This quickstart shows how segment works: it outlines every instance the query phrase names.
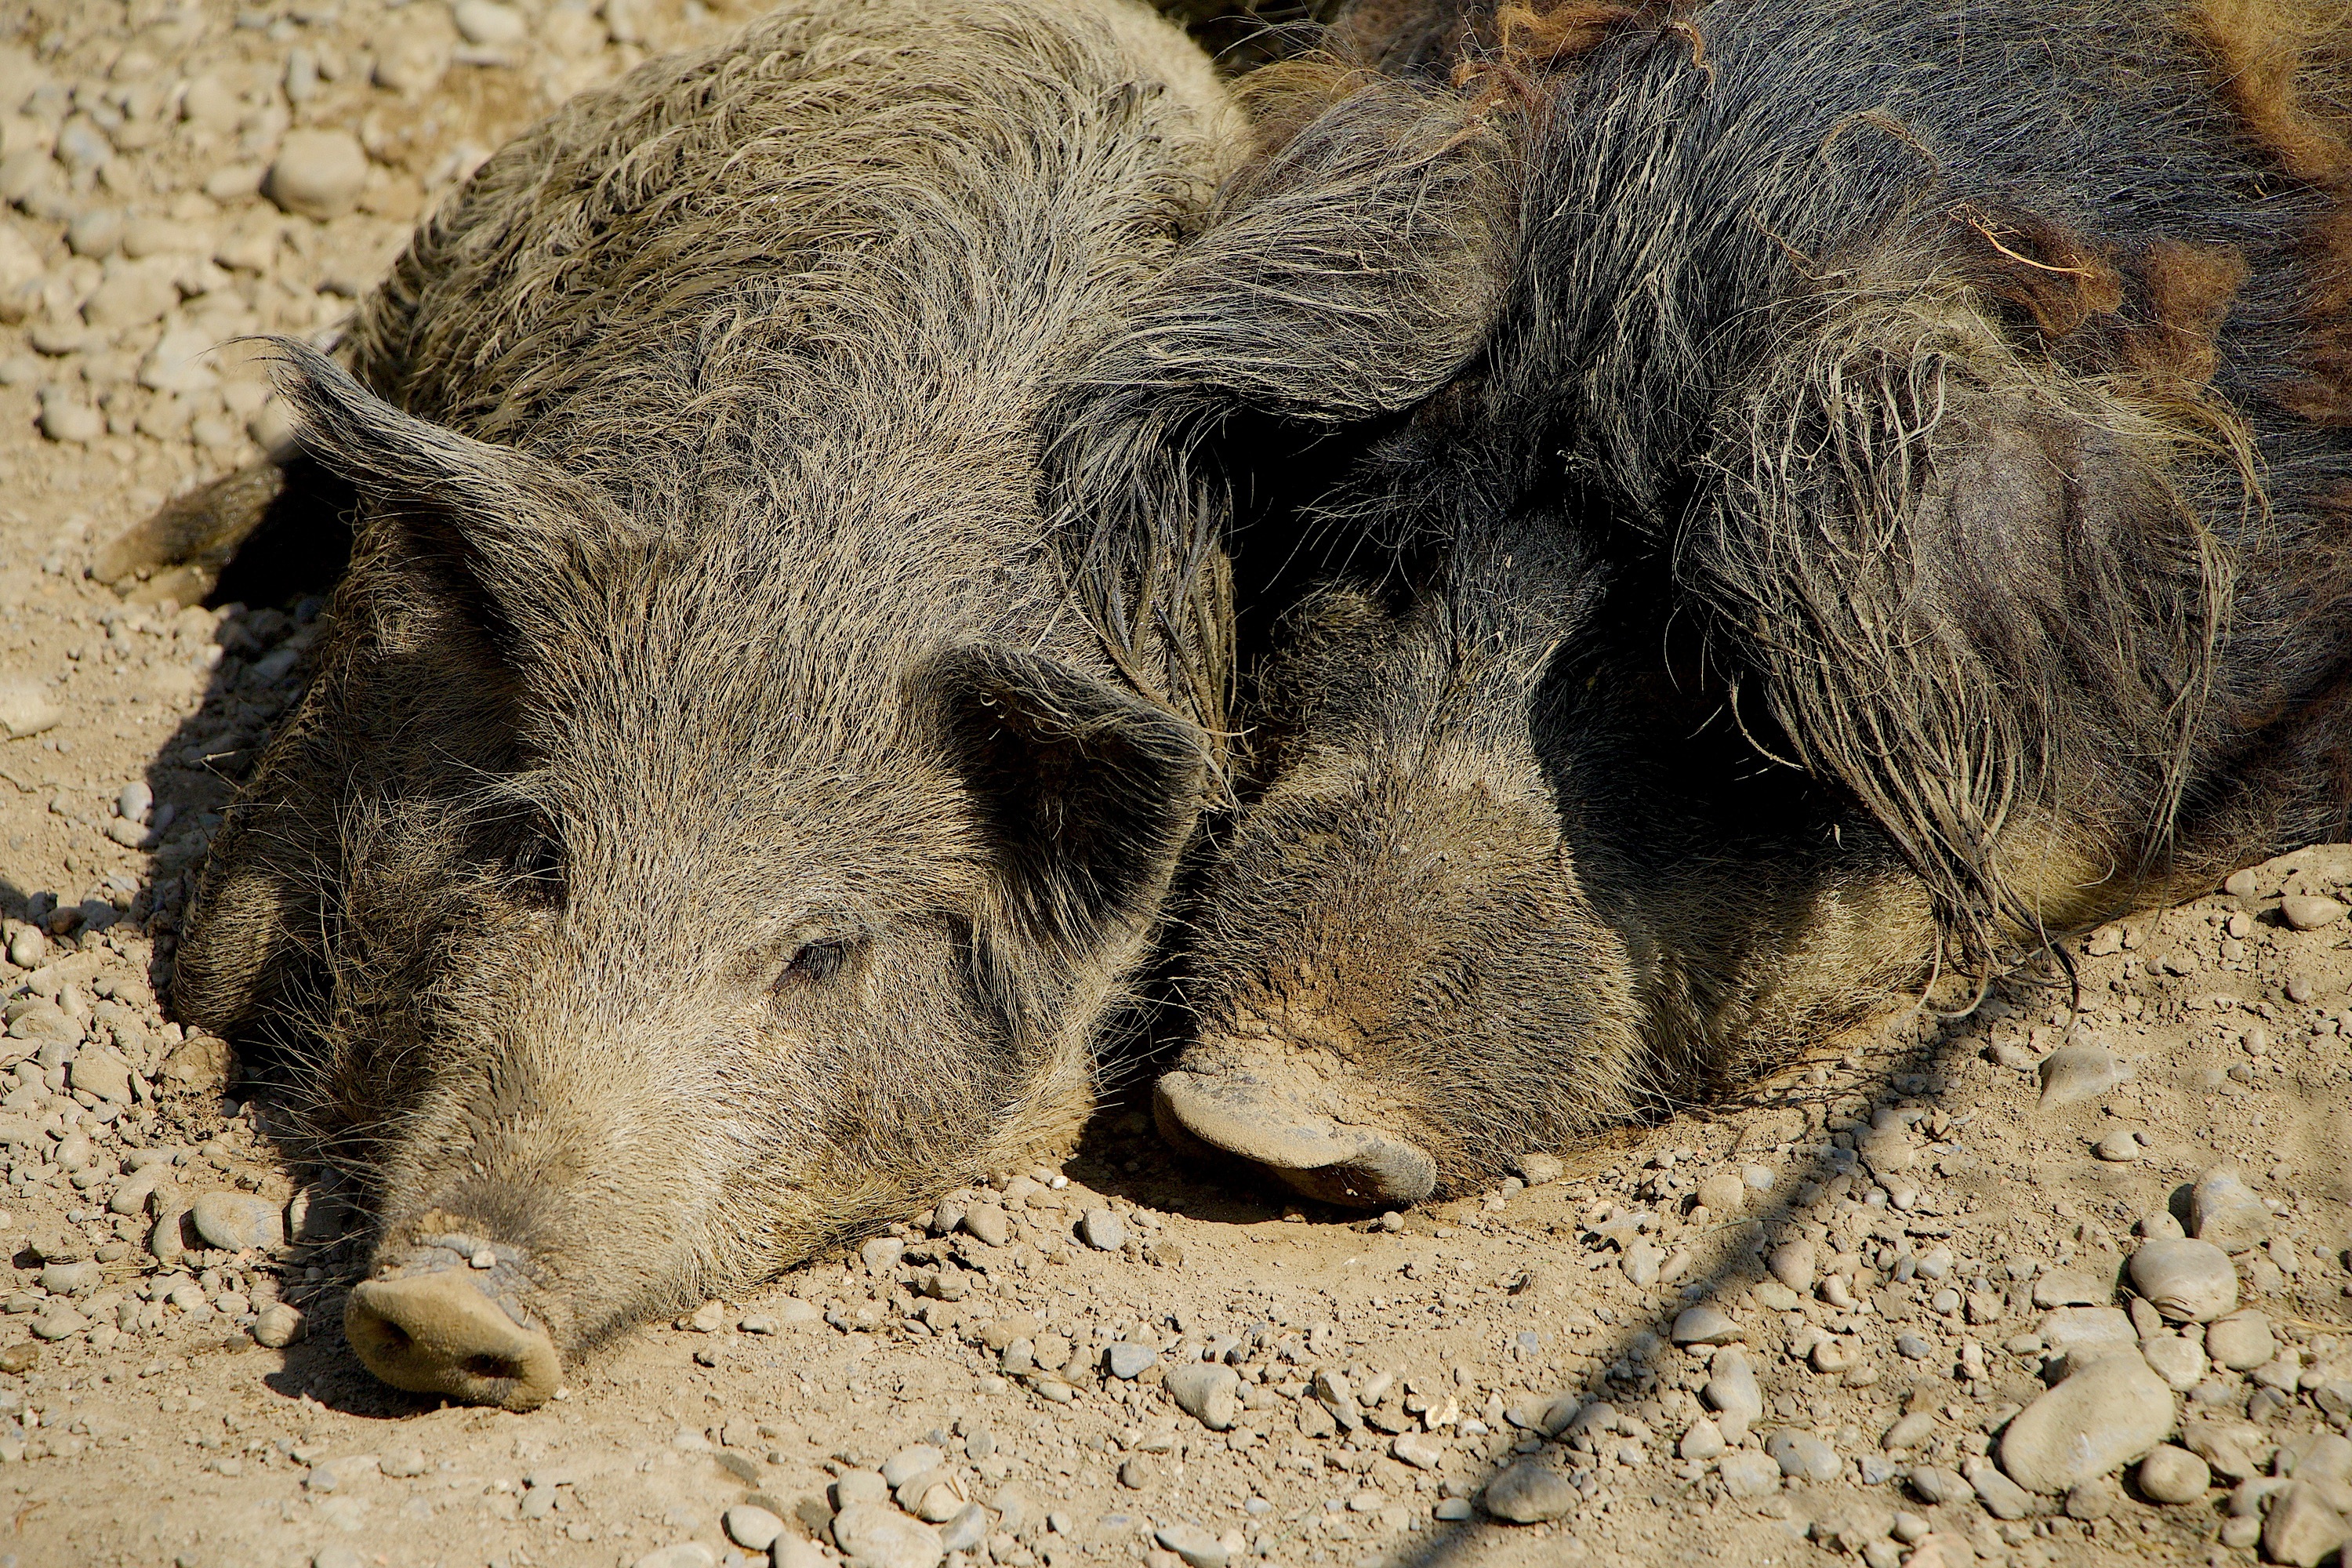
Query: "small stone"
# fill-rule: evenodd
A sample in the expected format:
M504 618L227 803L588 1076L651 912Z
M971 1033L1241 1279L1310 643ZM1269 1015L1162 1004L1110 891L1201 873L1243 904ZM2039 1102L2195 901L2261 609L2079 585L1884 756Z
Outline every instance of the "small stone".
M1738 1212L1745 1205L1748 1188L1739 1174L1726 1173L1707 1177L1699 1184L1696 1194L1698 1203L1716 1214L1727 1215Z
M300 1337L304 1327L304 1316L299 1310L282 1301L269 1303L259 1311L251 1329L252 1337L257 1344L273 1349L284 1348Z
M1531 1458L1512 1465L1486 1485L1481 1500L1489 1515L1510 1523L1538 1523L1562 1518L1576 1506L1580 1498L1570 1476L1550 1462Z
M63 717L63 709L48 700L44 685L29 678L11 676L0 679L0 739L16 739L38 733L54 727ZM46 952L47 943L40 934L29 927L10 943L10 959L21 968L36 968ZM20 945L31 963L16 957Z
M2202 1346L2197 1340L2184 1335L2160 1334L2143 1341L2140 1352L2150 1366L2176 1392L2187 1392L2203 1378L2208 1363Z
M1780 1465L1764 1453L1752 1449L1737 1449L1724 1455L1718 1462L1718 1474L1727 1495L1737 1499L1751 1499L1769 1495L1780 1489L1782 1477Z
M862 1559L873 1568L935 1568L945 1554L938 1530L883 1504L859 1501L842 1510L831 1522L835 1541L844 1553L854 1560Z
M1079 1234L1087 1246L1097 1250L1113 1252L1119 1250L1128 1239L1128 1227L1117 1214L1108 1209L1097 1208L1086 1211L1080 1222Z
M1776 1279L1790 1289L1801 1295L1811 1292L1815 1280L1816 1268L1816 1250L1811 1241L1801 1238L1785 1243L1772 1250L1767 1259L1767 1267Z
M1154 1347L1118 1341L1108 1346L1106 1352L1106 1365L1112 1376L1123 1380L1132 1380L1159 1361L1159 1352Z
M1162 1478L1155 1462L1150 1456L1139 1454L1127 1458L1118 1468L1118 1477L1121 1485L1130 1489L1145 1490L1160 1483Z
M2141 1152L2141 1146L2136 1135L2128 1129L2119 1129L2106 1134L2094 1145L2094 1155L2103 1161L2118 1163L2127 1163L2137 1161Z
M1565 1163L1555 1155L1547 1152L1532 1152L1521 1156L1517 1163L1518 1173L1529 1187L1559 1180L1565 1173Z
M2209 1240L2184 1237L2150 1239L2132 1253L2127 1271L2133 1288L2166 1319L2174 1321L2206 1321L2230 1311L2238 1300L2238 1282L2226 1252Z
M906 1244L902 1239L887 1237L877 1237L869 1239L861 1245L859 1251L860 1261L869 1275L878 1278L890 1274L898 1266L905 1251Z
M2216 1170L2202 1176L2192 1189L2190 1231L2195 1237L2210 1243L2232 1255L2248 1250L2268 1237L2272 1218L2266 1206L2233 1171Z
M940 1544L946 1552L969 1552L982 1543L988 1534L990 1520L986 1509L977 1502L965 1502L945 1521L940 1530Z
M1843 1468L1834 1448L1815 1436L1799 1431L1785 1429L1774 1434L1766 1446L1766 1453L1778 1464L1784 1477L1824 1482L1837 1479Z
M633 1568L716 1568L716 1560L709 1548L698 1542L688 1542L664 1547L640 1556L634 1561Z
M1763 1404L1756 1377L1743 1352L1734 1346L1719 1349L1710 1362L1710 1378L1702 1390L1702 1398L1717 1415L1717 1423L1727 1439L1736 1441L1763 1413Z
M1442 1466L1446 1450L1443 1441L1431 1433L1407 1433L1395 1437L1391 1441L1390 1453L1397 1459L1418 1469L1433 1471Z
M280 1247L285 1239L283 1215L278 1205L251 1194L226 1190L215 1190L199 1194L190 1206L190 1215L199 1236L210 1246L231 1251Z
M894 1491L918 1478L940 1468L946 1463L946 1456L940 1448L928 1445L915 1445L898 1451L883 1463L880 1473L886 1485Z
M1687 1460L1703 1461L1717 1458L1726 1451L1727 1445L1717 1422L1709 1418L1702 1417L1690 1424L1675 1447L1678 1457Z
M2041 1107L2051 1108L2086 1101L2103 1096L2129 1077L2129 1068L2105 1047L2088 1042L2061 1047L2039 1064L2039 1074L2042 1084Z
M1988 1511L1997 1520L2012 1521L2023 1518L2032 1511L2032 1499L2025 1489L1992 1465L1983 1465L1970 1479L1970 1486Z
M213 351L218 346L213 333L190 325L170 328L142 360L136 376L140 384L153 390L187 395L206 391L218 384L219 376L209 362ZM135 814L125 812L122 816L132 818Z
M1154 1538L1161 1547L1175 1553L1189 1568L1225 1568L1233 1553L1222 1542L1199 1525L1177 1524L1154 1531Z
M1011 1237L1011 1221L1004 1209L996 1204L974 1204L966 1212L961 1222L964 1231L984 1245L997 1247L1004 1246Z
M451 8L451 15L460 33L468 43L489 47L502 47L520 44L528 36L529 23L521 12L497 0L459 0Z
M2265 1315L2250 1310L2234 1312L2206 1326L2205 1351L2214 1363L2234 1371L2248 1372L2271 1361L2278 1352L2278 1344Z
M2348 906L2332 898L2314 895L2288 895L2281 900L2281 915L2292 928L2299 931L2315 931L2333 924L2345 918Z
M2080 1482L2106 1475L2148 1453L2172 1430L2175 1417L2172 1391L2138 1355L2116 1353L2095 1360L2040 1396L2009 1424L2000 1445L2000 1468L2023 1487L2050 1495L2063 1494Z
M1646 1239L1636 1239L1627 1248L1621 1266L1628 1280L1637 1288L1645 1289L1658 1281L1662 1266L1666 1256L1664 1250Z
M295 131L286 135L263 183L263 193L283 211L324 222L352 211L366 184L369 165L366 154L357 139L344 131Z
M745 1503L729 1507L722 1515L722 1526L729 1538L740 1547L752 1552L767 1551L784 1529L784 1521L779 1515L764 1508Z
M2300 1480L2290 1481L2272 1501L2259 1534L2263 1552L2273 1562L2296 1568L2312 1568L2345 1542L2347 1532L2346 1521L2322 1499L2317 1488Z
M2112 1300L2113 1289L2073 1270L2052 1268L2042 1271L2035 1279L2032 1299L2035 1306L2046 1309L2073 1306L2094 1306L2105 1304Z
M1738 1323L1715 1306L1700 1303L1685 1309L1675 1320L1670 1333L1673 1342L1678 1345L1720 1346L1743 1338L1744 1331Z
M1239 1376L1232 1367L1197 1362L1170 1369L1163 1384L1178 1406L1213 1431L1229 1431L1239 1410Z
M1856 1154L1881 1180L1910 1170L1916 1163L1917 1150L1906 1131L1900 1124L1875 1129L1862 1135L1856 1144Z
M771 1550L772 1568L833 1568L832 1559L815 1543L798 1535L788 1532L777 1538Z
M69 1087L115 1105L130 1105L133 1100L131 1065L114 1049L104 1047L89 1047L80 1050L68 1068Z
M2120 1489L2111 1479L2103 1477L2079 1483L2067 1492L2063 1510L2068 1518L2079 1521L2094 1521L2107 1518L2123 1500Z
M1907 1479L1914 1493L1931 1505L1940 1505L1969 1495L1971 1490L1968 1481L1958 1473L1947 1468L1933 1466L1921 1466L1913 1468Z
M2141 1492L2158 1504L2178 1505L2200 1500L2210 1487L2210 1471L2204 1460L2179 1447L2168 1444L2158 1447L2139 1464L2137 1478Z
M1346 1374L1336 1370L1327 1369L1317 1373L1312 1387L1313 1395L1330 1411L1339 1427L1353 1433L1363 1425L1362 1412Z
M44 398L39 421L42 433L51 440L66 444L87 445L97 440L107 433L105 416L95 408L69 397Z

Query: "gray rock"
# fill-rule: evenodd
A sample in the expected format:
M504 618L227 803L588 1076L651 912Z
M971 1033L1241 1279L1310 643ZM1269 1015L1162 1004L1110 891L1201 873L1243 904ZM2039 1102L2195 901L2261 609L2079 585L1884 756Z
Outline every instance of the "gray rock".
M14 738L19 734L30 734L54 724L61 711L45 704L46 713L35 710L21 700L17 688L31 684L0 680L0 738ZM22 969L36 969L47 961L48 945L46 936L35 927L25 926L7 941L8 962ZM46 717L36 728L16 729L17 721L33 722Z
M2178 1505L2200 1500L2210 1487L2210 1471L2204 1460L2179 1447L2168 1444L2159 1446L2139 1463L2137 1478L2139 1488L2150 1500L2160 1504Z
M2176 1392L2187 1392L2203 1378L2208 1363L2200 1341L2184 1335L2160 1334L2143 1341L2140 1352L2152 1369Z
M945 1553L938 1530L883 1504L859 1502L840 1510L831 1526L836 1545L852 1560L862 1560L874 1568L935 1568Z
M341 1545L330 1545L314 1553L310 1560L310 1568L368 1568L366 1558L355 1549Z
M1117 1214L1108 1209L1097 1208L1086 1211L1079 1224L1080 1237L1092 1248L1107 1252L1120 1250L1128 1238L1128 1231L1124 1223Z
M191 1218L199 1236L211 1247L233 1251L252 1248L273 1248L285 1243L283 1214L276 1204L251 1194L226 1190L215 1190L198 1194L190 1207Z
M810 1541L788 1531L777 1539L771 1550L771 1568L833 1568L832 1559L819 1547Z
M893 1489L877 1470L853 1470L842 1473L834 1482L831 1489L835 1509L842 1511L857 1504L880 1504L888 1502Z
M914 1445L898 1451L884 1461L880 1472L886 1486L895 1490L917 1478L939 1469L946 1463L946 1456L940 1448L928 1445Z
M2174 1394L2161 1378L2137 1354L2112 1354L2097 1360L2041 1395L2011 1423L2000 1441L2000 1468L2025 1489L2059 1496L2081 1482L2107 1475L2148 1453L2174 1428Z
M1992 1465L1982 1465L1970 1479L1972 1489L1988 1511L1997 1520L2012 1521L2023 1518L2032 1511L2032 1499L2025 1489Z
M2296 1568L2312 1568L2344 1544L2347 1532L2345 1520L2321 1498L2318 1489L2305 1481L2290 1481L2272 1500L2259 1537L2265 1555L2273 1562Z
M1766 1446L1766 1452L1778 1465L1782 1474L1791 1479L1825 1482L1836 1479L1843 1469L1839 1458L1832 1447L1811 1434L1787 1429L1775 1433Z
M940 1528L940 1541L943 1550L949 1552L969 1552L982 1544L989 1531L989 1517L986 1509L975 1501L962 1505Z
M2052 1354L2066 1358L2076 1366L2084 1365L2104 1353L2136 1350L2139 1338L2126 1310L2110 1307L2072 1307L2057 1309L2044 1315L2038 1331L2045 1347Z
M2234 1371L2248 1372L2273 1360L2278 1352L2278 1343L2267 1318L2258 1311L2242 1310L2214 1321L2206 1327L2205 1352L2216 1363Z
M44 394L39 426L44 435L53 441L77 445L87 445L99 439L106 433L106 419L98 410L72 397L62 395L53 397Z
M1916 1448L1925 1444L1937 1429L1936 1418L1930 1412L1919 1411L1899 1417L1888 1429L1882 1438L1882 1447L1890 1451Z
M1803 1294L1811 1291L1815 1281L1817 1255L1813 1242L1800 1238L1787 1242L1773 1249L1767 1258L1767 1267L1776 1279L1791 1290Z
M1744 1338L1744 1330L1716 1306L1700 1302L1678 1313L1670 1331L1672 1342L1678 1345L1696 1344L1718 1346Z
M1736 1214L1744 1207L1748 1194L1747 1184L1738 1173L1719 1173L1702 1181L1697 1187L1697 1201L1713 1213L1723 1215Z
M963 1230L985 1246L998 1247L1004 1246L1011 1237L1011 1220L1003 1208L993 1203L975 1203L967 1209L961 1221Z
M1745 1500L1766 1496L1780 1489L1782 1477L1781 1467L1766 1454L1753 1449L1737 1449L1724 1455L1718 1462L1717 1471L1727 1493L1733 1498Z
M1446 1450L1443 1441L1431 1433L1407 1433L1396 1436L1390 1445L1390 1452L1393 1458L1418 1469L1434 1471L1442 1466Z
M1717 1350L1710 1363L1710 1377L1701 1392L1705 1403L1717 1413L1717 1423L1727 1439L1736 1441L1762 1415L1763 1404L1756 1377L1743 1352L1735 1347L1727 1347Z
M1164 1385L1178 1406L1213 1431L1229 1431L1239 1410L1239 1376L1232 1367L1210 1363L1193 1363L1171 1368L1165 1375Z
M131 1070L127 1061L110 1047L92 1047L81 1048L68 1069L69 1087L116 1105L128 1105L132 1102Z
M1158 1362L1159 1352L1150 1346L1122 1342L1108 1345L1106 1353L1106 1365L1112 1376L1124 1380L1131 1380Z
M860 1261L869 1275L878 1278L888 1275L899 1264L906 1248L906 1243L898 1237L876 1237L863 1243L859 1249Z
M1363 1425L1362 1413L1346 1374L1336 1370L1325 1370L1317 1373L1312 1387L1315 1397L1328 1408L1341 1429L1353 1433Z
M2332 898L2312 895L2288 895L2281 900L2281 915L2292 928L2299 931L2318 930L2342 920L2347 912L2347 905Z
M2061 1047L2040 1063L2038 1070L2042 1085L2040 1103L2043 1108L2053 1108L2094 1100L2108 1092L2130 1076L2130 1068L2103 1047L2086 1042Z
M2134 1289L2171 1321L2205 1321L2230 1311L2238 1300L2238 1281L2226 1252L2209 1240L2184 1237L2149 1239L2132 1253L2127 1270Z
M1727 1447L1718 1424L1713 1419L1702 1417L1690 1424L1676 1445L1676 1456L1686 1460L1705 1461L1720 1456Z
M2192 1188L2190 1234L2233 1255L2254 1247L2268 1237L2273 1220L2268 1208L2233 1171L2217 1169L2203 1175Z
M1154 1538L1162 1548L1174 1553L1191 1568L1224 1568L1231 1555L1223 1545L1202 1526L1180 1523L1157 1530Z
M1553 1464L1537 1458L1512 1464L1486 1486L1480 1501L1492 1517L1510 1523L1538 1523L1562 1518L1575 1507L1580 1497L1570 1476Z
M345 131L306 130L290 132L285 138L263 182L263 193L283 211L323 222L352 211L365 187L369 171L367 156L357 139Z
M1970 1495L1972 1489L1967 1480L1957 1472L1944 1467L1923 1466L1913 1468L1907 1479L1912 1489L1919 1498L1932 1505L1941 1505Z
M761 1552L769 1549L784 1529L784 1521L772 1510L751 1504L744 1503L730 1507L722 1513L722 1527L730 1539L748 1551Z

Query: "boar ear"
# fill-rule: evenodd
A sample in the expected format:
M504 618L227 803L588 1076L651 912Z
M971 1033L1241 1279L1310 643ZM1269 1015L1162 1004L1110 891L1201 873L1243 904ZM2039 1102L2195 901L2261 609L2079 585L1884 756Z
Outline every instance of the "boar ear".
M1500 308L1516 244L1516 222L1502 141L1473 101L1388 78L1346 76L1319 82L1319 111L1224 193L1210 226L1179 253L1126 330L1106 348L1098 386L1118 389L1113 402L1175 400L1210 416L1234 406L1321 424L1339 424L1398 412L1425 398L1455 375L1479 348Z
M1202 804L1208 746L1198 728L1093 676L1042 656L998 647L971 647L941 654L925 668L955 766L971 789L1016 919L1072 951L1084 949L1118 927L1135 927L1155 910Z
M604 494L520 450L479 442L400 411L372 394L345 370L305 343L278 338L278 384L296 413L299 443L308 454L356 489L363 505L362 527L390 530L402 554L476 610L490 628L524 631L547 616L546 587L563 579L583 540L610 536L621 524ZM605 526L583 530L581 521L593 517Z

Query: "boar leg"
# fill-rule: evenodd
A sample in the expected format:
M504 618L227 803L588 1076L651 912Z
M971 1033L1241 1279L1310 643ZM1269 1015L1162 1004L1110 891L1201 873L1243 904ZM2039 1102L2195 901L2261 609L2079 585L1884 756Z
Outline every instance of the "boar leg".
M1154 1089L1156 1120L1163 1137L1182 1153L1234 1155L1263 1167L1304 1195L1336 1205L1360 1208L1402 1207L1429 1197L1435 1185L1435 1163L1429 1152L1410 1142L1368 1127L1343 1123L1316 1110L1306 1100L1250 1073L1211 1076L1179 1070L1163 1074Z
M134 603L202 604L227 579L233 591L252 603L271 600L305 588L323 588L339 576L349 552L348 487L307 458L296 456L283 466L268 461L255 463L171 500L104 546L92 564L92 574Z

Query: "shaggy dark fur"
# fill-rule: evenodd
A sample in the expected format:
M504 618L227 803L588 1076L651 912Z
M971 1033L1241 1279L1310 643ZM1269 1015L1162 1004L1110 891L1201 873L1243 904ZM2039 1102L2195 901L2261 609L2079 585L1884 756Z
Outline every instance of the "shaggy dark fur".
M2345 37L2267 6L1804 1L1470 16L1440 8L1387 19L1370 45L1512 144L1510 290L1478 360L1376 449L1324 521L1350 567L1296 608L1257 685L1252 784L1189 928L1183 993L1199 1031L1160 1093L1172 1133L1258 1161L1322 1195L1378 1204L1468 1185L1613 1119L1703 1092L1951 967L1980 976L2021 944L2207 886L2219 870L2347 829L2352 637L2352 438L2336 412L2345 377Z

